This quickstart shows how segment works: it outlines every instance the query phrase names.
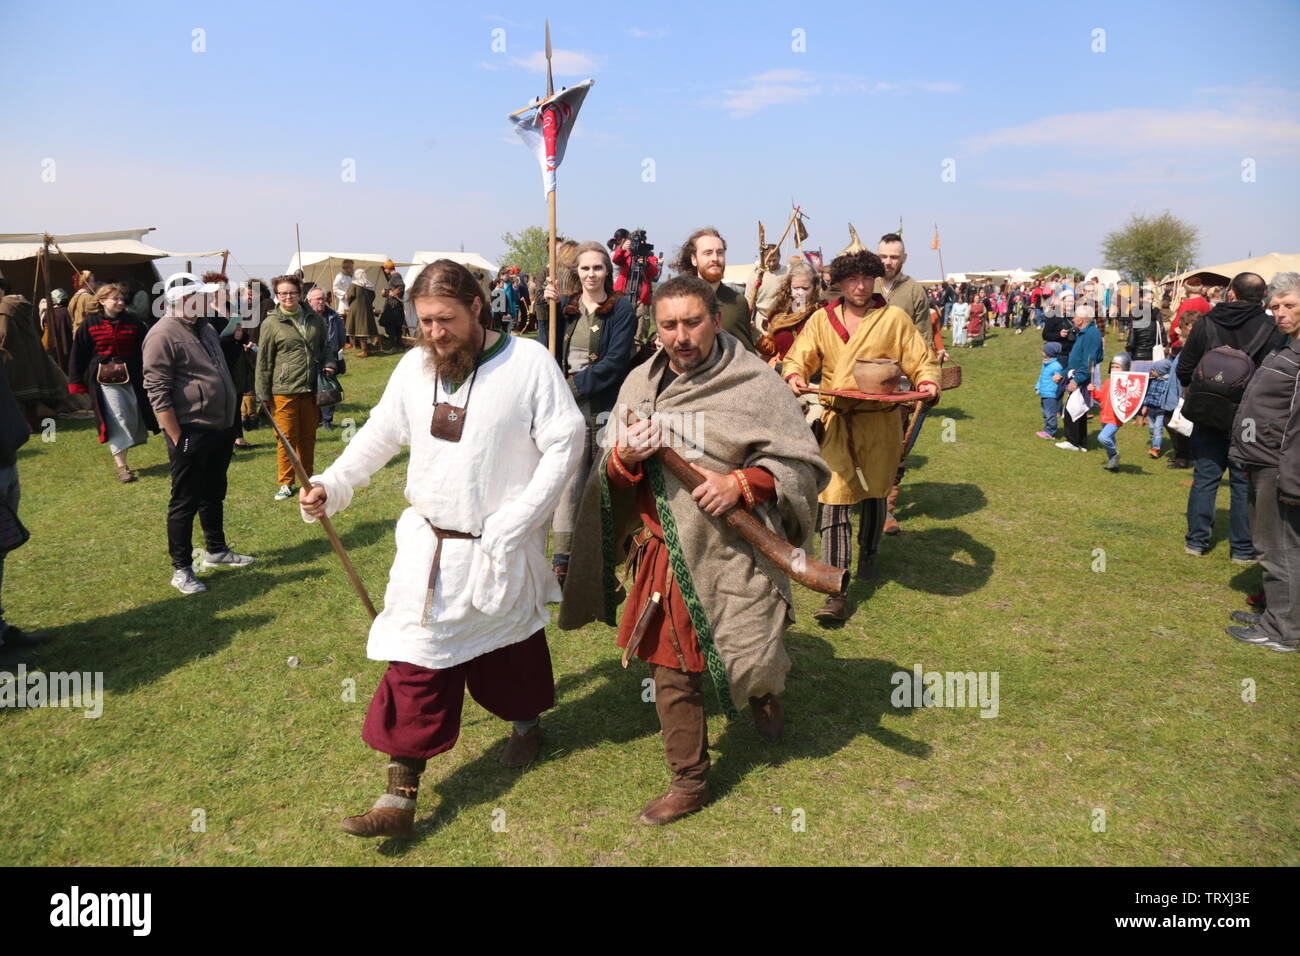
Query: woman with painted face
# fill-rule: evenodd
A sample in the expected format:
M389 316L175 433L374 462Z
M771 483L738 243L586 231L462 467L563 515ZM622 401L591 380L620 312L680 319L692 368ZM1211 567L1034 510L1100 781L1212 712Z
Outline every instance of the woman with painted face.
M557 315L562 325L557 331L558 361L587 424L586 448L582 463L560 501L552 523L553 568L562 585L566 575L572 534L582 491L595 454L597 429L614 405L619 390L630 369L634 350L637 319L633 302L614 290L613 265L604 244L599 242L583 242L576 248L576 271L581 291L572 295L561 295L553 282L548 280L544 289L544 299L558 302ZM545 346L549 340L547 310L539 309L537 340Z
M790 266L788 274L782 279L768 322L767 331L758 339L759 354L772 365L777 367L812 314L821 307L821 282L817 271L805 262L799 262Z

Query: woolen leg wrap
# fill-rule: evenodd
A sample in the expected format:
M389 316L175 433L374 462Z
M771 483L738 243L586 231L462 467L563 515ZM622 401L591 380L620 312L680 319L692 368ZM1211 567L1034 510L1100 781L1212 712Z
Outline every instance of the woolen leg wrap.
M852 505L823 505L820 533L822 559L834 567L849 568L851 560L851 521Z
M418 794L420 773L424 770L426 763L425 759L417 759L392 757L387 767L388 775L388 786L385 794L411 801L412 807Z

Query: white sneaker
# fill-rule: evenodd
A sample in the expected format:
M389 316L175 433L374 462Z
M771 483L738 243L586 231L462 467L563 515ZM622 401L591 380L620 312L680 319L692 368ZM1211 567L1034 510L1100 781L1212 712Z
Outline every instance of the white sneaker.
M1068 441L1055 442L1055 447L1066 450L1082 450Z
M286 500L292 497L294 492L291 485L281 485L274 497L274 500L279 501Z
M184 595L188 595L207 591L206 585L196 578L192 567L175 570L170 583L174 587Z
M209 553L204 550L200 552L200 566L206 569L224 567L244 567L254 562L254 556L239 554L228 549L220 553Z

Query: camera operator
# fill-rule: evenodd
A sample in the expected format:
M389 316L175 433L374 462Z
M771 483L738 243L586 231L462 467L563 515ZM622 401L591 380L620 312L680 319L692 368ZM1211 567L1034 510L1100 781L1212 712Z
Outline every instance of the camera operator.
M653 311L652 306L653 285L660 273L659 259L653 255L654 246L646 241L645 230L630 231L620 228L606 244L612 253L612 261L617 270L617 275L614 281L614 291L620 295L634 291L628 286L638 287L635 310L638 321L636 343L643 343L651 336Z

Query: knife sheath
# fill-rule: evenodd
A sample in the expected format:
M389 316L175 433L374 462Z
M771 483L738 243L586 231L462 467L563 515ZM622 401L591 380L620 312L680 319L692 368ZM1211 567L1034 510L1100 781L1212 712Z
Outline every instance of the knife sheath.
M655 591L642 608L624 651L622 658L622 666L627 669L631 657L649 630L656 622L660 613L662 613L661 592Z

